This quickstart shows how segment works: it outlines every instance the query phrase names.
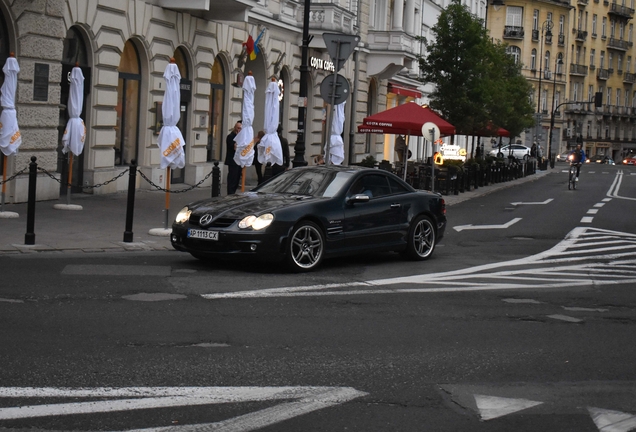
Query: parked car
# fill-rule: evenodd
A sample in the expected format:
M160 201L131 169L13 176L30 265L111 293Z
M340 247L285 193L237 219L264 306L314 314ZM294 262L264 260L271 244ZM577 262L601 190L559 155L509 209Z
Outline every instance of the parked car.
M625 165L636 165L636 155L633 155L633 154L624 158L622 163Z
M235 257L249 263L253 259L283 261L294 271L306 271L316 269L324 258L351 254L360 254L375 251L396 251L413 260L426 260L432 255L438 241L443 237L446 225L445 202L440 195L424 191L418 191L390 172L362 167L323 166L293 168L265 182L249 192L204 200L189 204L178 213L172 227L171 242L174 248L204 260L213 257Z
M520 159L527 159L530 157L531 149L526 146L518 144L512 144L512 154L515 158ZM501 152L498 148L493 150L488 153L492 156L495 156L501 158L508 157L510 153L511 149L511 145L506 145L501 147Z

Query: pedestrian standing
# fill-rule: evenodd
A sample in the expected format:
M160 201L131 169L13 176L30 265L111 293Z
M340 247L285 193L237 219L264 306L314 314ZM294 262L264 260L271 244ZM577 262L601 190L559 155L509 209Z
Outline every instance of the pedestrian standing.
M282 125L279 125L277 131L278 136L280 140L282 149L283 157L283 166L274 164L271 168L272 173L272 177L277 175L285 171L289 168L290 163L289 144L287 139L282 136L282 132L283 130Z
M235 139L242 127L242 121L240 120L236 122L231 133L226 137L226 153L225 164L228 168L227 181L227 195L235 194L236 191L240 182L241 172L240 166L234 161L234 157L237 145Z

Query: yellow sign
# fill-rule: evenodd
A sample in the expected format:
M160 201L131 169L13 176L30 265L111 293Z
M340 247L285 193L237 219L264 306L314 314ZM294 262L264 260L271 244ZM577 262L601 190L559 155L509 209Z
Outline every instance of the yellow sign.
M434 155L434 163L438 165L442 165L444 163L444 159L441 153L440 152L436 152Z

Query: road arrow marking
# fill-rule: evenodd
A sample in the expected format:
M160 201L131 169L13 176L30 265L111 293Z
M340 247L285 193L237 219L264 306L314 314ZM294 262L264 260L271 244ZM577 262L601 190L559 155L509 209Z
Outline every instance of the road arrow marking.
M479 395L475 394L474 398L482 420L488 420L503 416L542 404L543 402L534 401L526 399L518 399Z
M476 226L471 224L452 227L459 232L465 230L469 230L492 229L505 229L520 221L523 218L515 218L505 224L501 225L478 225Z
M549 203L554 200L551 198L541 202L514 202L510 204L514 206L521 205L544 205Z
M344 403L367 394L349 387L152 387L118 388L58 388L9 387L0 389L0 398L90 398L90 401L0 408L0 420L6 420L65 415L99 413L179 406L191 406L211 404L265 401L281 401L278 405L214 423L194 425L172 426L165 428L141 429L147 431L185 431L199 430L202 426L205 430L226 431L251 431L317 410ZM94 400L97 398L105 398L108 400Z
M631 414L625 413L618 411L607 410L593 407L588 407L588 410L593 420L600 432L627 432L636 428L636 416Z

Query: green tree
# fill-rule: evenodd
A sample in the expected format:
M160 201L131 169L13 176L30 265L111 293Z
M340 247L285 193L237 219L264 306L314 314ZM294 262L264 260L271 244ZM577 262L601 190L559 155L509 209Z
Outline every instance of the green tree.
M426 54L419 59L423 82L434 84L435 88L431 96L431 107L441 113L449 122L455 126L458 134L471 135L477 131L486 127L492 122L494 126L503 127L510 131L512 136L517 136L534 122L529 98L531 86L521 74L520 65L515 64L514 58L506 53L506 44L492 43L482 21L456 0L454 0L440 15L437 23L432 29L434 41L423 40L427 48Z

